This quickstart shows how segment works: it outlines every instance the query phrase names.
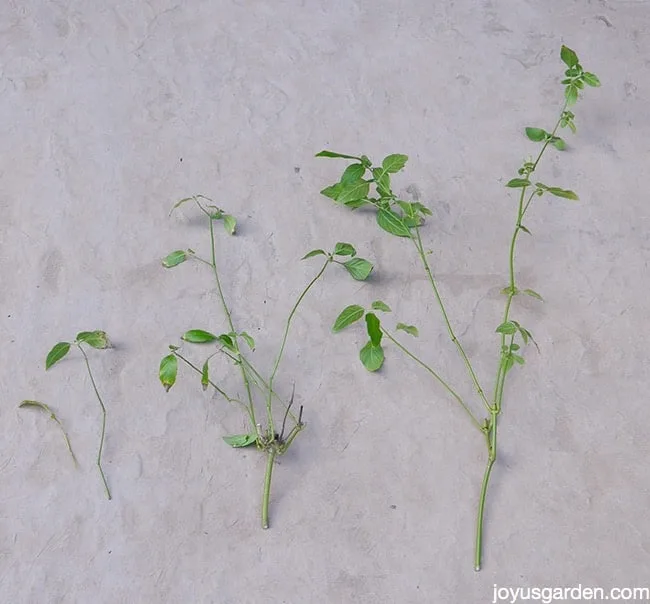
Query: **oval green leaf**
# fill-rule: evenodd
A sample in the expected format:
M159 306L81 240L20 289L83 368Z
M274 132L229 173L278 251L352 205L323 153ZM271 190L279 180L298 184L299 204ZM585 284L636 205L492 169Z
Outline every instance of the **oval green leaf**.
M509 181L505 186L511 188L522 188L527 187L531 185L530 181L527 179L518 178L514 178Z
M351 244L347 243L338 242L335 247L333 253L334 255L345 256L356 256L356 250Z
M217 336L216 336L209 332L203 330L197 329L193 329L195 330L190 330L181 336L181 339L191 343L208 343L217 340Z
M400 154L392 154L386 157L385 157L382 163L382 167L386 172L391 173L395 173L400 171L405 165L408 160L408 156Z
M404 223L400 216L391 210L390 209L380 208L377 214L377 222L380 227L387 232L396 236L403 237L410 237L410 232L408 227Z
M512 321L508 321L499 325L496 329L496 333L501 333L505 335L511 335L516 333L517 329L516 325Z
M335 333L339 332L348 326L357 321L364 315L364 308L358 305L350 305L343 310L336 319L332 329Z
M567 86L565 90L565 95L567 106L572 106L577 102L578 96L578 89L575 85L571 85Z
M569 68L573 67L579 63L579 60L576 53L572 50L564 45L562 45L561 50L561 59Z
M381 345L375 346L370 340L360 351L360 359L365 368L369 371L372 372L376 371L381 368L384 361L384 353Z
M96 349L105 349L110 347L110 343L106 332L99 330L89 332L79 332L76 337L76 341L80 343L86 343Z
M582 77L584 82L588 85L594 87L599 87L601 84L599 79L595 74L587 72L585 72Z
M371 342L374 347L379 346L381 342L383 335L380 325L380 321L377 316L373 313L367 313L365 317L367 328L367 332Z
M177 369L178 365L176 356L173 354L169 354L161 359L159 370L159 378L167 393L175 383L177 375Z
M229 445L234 448L240 448L249 446L255 444L257 440L257 436L254 434L243 434L241 435L234 435L226 436L222 437L225 442Z
M346 168L341 177L340 182L343 185L345 185L356 182L362 178L365 172L365 167L361 164L351 164Z
M362 258L357 257L346 261L343 265L352 277L356 280L363 281L367 279L373 269L373 265L368 261Z
M558 197L576 201L580 199L577 194L570 190L565 190L558 187L548 187L548 192Z
M364 200L368 195L370 183L365 180L359 180L343 186L335 200L339 203L347 204L361 200Z
M162 265L166 268L171 268L180 264L187 259L187 252L183 250L177 250L172 252L162 260Z
M531 127L526 127L525 130L527 137L531 140L537 142L541 142L545 140L550 136L545 130L539 128Z
M51 349L46 358L46 370L53 366L56 363L66 356L70 349L71 344L67 342L59 342Z

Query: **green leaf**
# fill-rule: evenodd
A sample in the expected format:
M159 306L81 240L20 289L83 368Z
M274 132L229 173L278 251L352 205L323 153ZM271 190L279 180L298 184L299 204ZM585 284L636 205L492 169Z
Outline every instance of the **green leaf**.
M325 251L321 249L316 249L309 252L302 257L301 260L307 259L318 255L327 255Z
M232 336L228 334L222 334L215 338L218 342L222 344L222 346L233 352L236 350L234 342Z
M405 165L408 160L408 156L400 154L393 154L384 158L382 163L382 167L386 172L391 173L395 173L400 171Z
M46 370L53 366L56 363L66 356L66 355L70 349L71 344L67 342L59 342L51 349L46 358Z
M336 201L342 190L344 185L340 183L336 183L336 184L329 186L324 189L320 191L321 194Z
M336 199L337 203L347 204L351 202L355 202L360 200L364 200L367 196L369 191L369 181L363 180L359 180L343 186Z
M508 355L505 360L504 366L504 370L506 374L513 367L514 363L514 361L512 357L512 354L508 354Z
M566 144L565 142L562 138L555 136L550 139L550 143L558 150L562 151L566 149Z
M355 182L361 179L365 172L365 167L361 164L351 164L346 168L341 177L340 182L343 185L347 185Z
M363 316L365 311L364 308L358 305L351 305L342 310L332 327L332 331L336 333L339 332L348 326L357 321Z
M512 321L508 321L499 325L496 329L496 333L501 333L505 335L511 335L516 333L517 329L516 325Z
M541 295L535 291L531 289L526 289L522 291L524 292L523 293L527 295L537 299L541 301L543 301L543 299Z
M354 159L362 162L362 158L354 156L343 154L338 153L326 150L323 150L315 155L315 157L339 158L350 159Z
M378 188L379 194L390 195L390 177L388 172L380 168L372 168L373 177Z
M382 365L384 361L384 354L383 349L380 344L376 346L369 340L366 345L360 350L360 359L366 369L371 372L377 371Z
M508 296L512 294L513 296L518 294L519 292L518 288L514 287L514 290L511 286L507 286L500 291L501 294L508 295Z
M592 87L599 87L601 84L599 79L595 74L587 72L584 72L582 75L583 81L588 85Z
M203 391L207 390L207 388L209 384L209 364L208 366L209 361L207 360L206 360L202 368L201 377L201 382L203 390Z
M525 130L527 137L531 140L537 142L541 142L545 140L551 135L544 130L539 128L531 127L527 127Z
M419 202L413 202L412 204L415 209L423 215L427 215L432 216L432 214L431 210Z
M195 330L190 330L181 336L181 339L191 343L209 343L217 340L217 336L216 336L209 332L203 330L197 329L193 329Z
M236 225L236 219L232 216L224 213L223 217L223 221L225 230L231 235L235 235Z
M189 198L184 198L175 203L171 210L170 211L169 216L170 214L170 217L173 212L173 211L186 202L194 200L194 198L192 197L187 197Z
M408 227L404 223L401 217L391 210L382 208L377 212L377 223L381 228L391 234L401 237L410 237L410 232Z
M62 424L56 415L49 406L38 401L30 400L23 400L19 406L19 408L35 408L48 414L53 421L59 426L69 452L76 466L77 461L73 451L67 434Z
M520 349L520 346L518 344L514 343L510 345L510 351L516 351Z
M333 253L334 255L343 256L356 256L356 250L351 244L347 243L338 242L335 247Z
M555 196L571 200L579 200L578 195L572 191L562 189L558 187L548 187L547 189L549 193L553 194Z
M561 50L561 54L560 52L561 59L569 68L573 67L579 63L579 60L576 53L572 50L564 45L562 45Z
M578 88L573 84L566 87L565 91L565 95L567 106L572 106L577 102L578 96Z
M225 442L229 445L234 448L241 448L249 446L255 444L257 440L257 434L243 434L241 435L234 435L226 436L222 437Z
M367 279L373 269L373 265L368 261L361 258L355 257L345 262L343 265L352 277L356 280L363 281Z
M344 203L344 205L348 208L353 210L358 209L358 208L368 204L368 201L365 199L356 199L358 200L349 201Z
M176 250L165 257L162 261L163 266L166 268L171 268L180 264L186 260L188 256L186 251L182 250Z
M412 325L408 325L401 322L397 324L396 329L404 331L409 334L415 337L419 336L418 328Z
M373 313L367 313L365 317L367 328L367 332L370 338L370 340L373 346L379 346L381 342L383 335L380 325L380 321L377 316Z
M86 343L92 347L98 349L105 349L111 346L106 332L99 330L89 332L87 331L83 332L79 332L76 337L76 341L79 343Z
M244 331L239 334L244 340L251 350L255 350L255 343L254 339L246 332Z
M511 358L517 363L521 365L522 365L525 363L525 359L521 356L517 354L513 353L510 354Z
M169 354L161 359L159 370L159 378L167 393L176 381L178 364L176 356L173 354Z
M519 229L526 233L532 236L532 234L529 229L528 229L523 225L519 225Z
M371 307L375 310L377 310L385 312L391 312L391 310L389 306L382 301L378 300L373 302L372 301Z
M514 178L509 181L505 186L507 187L514 188L521 188L525 187L530 186L531 182L527 179L521 178Z

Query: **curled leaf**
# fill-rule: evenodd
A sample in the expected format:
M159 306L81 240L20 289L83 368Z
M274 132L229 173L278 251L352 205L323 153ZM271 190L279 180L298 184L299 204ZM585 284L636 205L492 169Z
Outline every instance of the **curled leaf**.
M77 461L73 451L68 437L62 424L50 407L47 405L38 401L30 400L23 400L19 406L19 408L35 408L48 414L53 421L59 426L66 444L68 450L76 467Z
M318 255L327 255L325 251L321 249L314 249L303 256L301 259L302 260L317 256Z
M409 325L399 322L396 327L397 330L401 330L415 337L419 337L419 333L418 328L412 325Z
M372 302L371 307L375 310L377 310L385 312L391 312L391 308L386 304L382 301L379 300Z
M327 150L323 150L315 155L315 157L339 158L349 159L353 159L357 160L362 161L362 158L354 156L333 152Z
M178 265L182 263L187 259L188 255L186 251L182 250L177 250L167 255L162 261L162 265L166 268L171 268Z
M224 213L223 217L223 222L225 230L231 235L234 235L236 230L236 219L232 216Z
M217 336L209 332L202 330L198 329L194 329L188 331L180 337L182 339L191 343L209 343L217 340Z
M106 332L99 330L89 332L79 332L76 337L76 343L86 343L92 347L98 349L103 349L110 348L111 345Z

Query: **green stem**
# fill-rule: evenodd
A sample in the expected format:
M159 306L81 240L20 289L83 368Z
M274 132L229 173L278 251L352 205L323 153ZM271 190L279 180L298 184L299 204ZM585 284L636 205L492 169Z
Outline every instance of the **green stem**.
M492 413L490 421L490 429L488 437L488 458L480 493L478 512L475 548L475 570L480 571L482 560L482 547L483 531L484 515L486 496L492 469L496 460L497 446L497 418L496 413Z
M439 307L441 311L451 340L456 346L460 355L464 362L468 372L480 397L488 411L491 409L483 390L479 382L475 372L466 354L462 345L456 336L453 330L444 305L430 267L426 257L418 227L415 227L416 237L410 236L418 252L434 292Z
M287 319L285 328L279 352L277 356L273 369L269 378L268 385L269 392L267 402L267 411L269 427L269 432L272 436L275 433L272 412L272 401L273 383L279 367L285 348L292 320L301 302L312 287L324 273L331 260L328 259L314 278L308 284L298 298L291 310Z
M388 332L385 328L381 327L381 331L401 350L410 358L415 361L433 376L463 408L470 418L472 422L481 432L485 431L481 424L469 408L455 390L437 373L429 366L405 347Z
M84 358L92 385L102 410L102 423L100 443L96 462L103 482L108 500L112 499L111 493L102 467L101 462L106 426L106 418L107 414L106 409L98 390L92 373L87 355L81 345L78 342L77 345L81 352Z
M262 504L262 529L269 529L269 503L273 466L277 452L275 448L271 447L268 451L268 456L264 484Z

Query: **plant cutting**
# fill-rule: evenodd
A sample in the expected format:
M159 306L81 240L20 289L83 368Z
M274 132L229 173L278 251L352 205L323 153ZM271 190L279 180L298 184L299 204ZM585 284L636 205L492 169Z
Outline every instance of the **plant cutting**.
M173 268L189 260L195 260L208 267L213 275L218 299L225 318L226 332L216 333L202 329L190 329L181 336L182 343L211 346L211 351L200 364L191 360L181 345L169 345L170 353L162 358L159 369L159 379L167 392L176 383L179 361L197 374L204 391L211 387L218 396L242 409L248 425L247 433L223 436L223 440L232 447L237 448L254 446L268 457L263 485L261 513L263 529L269 528L269 504L273 469L276 459L286 453L304 427L302 404L297 414L293 411L295 383L288 401L278 393L276 382L293 320L303 300L331 264L340 265L354 280L365 281L370 275L374 267L370 262L357 256L356 250L351 244L339 242L331 252L315 248L301 259L323 257L323 264L299 295L288 314L278 352L270 372L267 377L255 367L249 355L255 348L255 341L249 333L236 327L222 287L222 280L217 261L215 223L220 222L228 235L236 235L237 220L217 206L213 200L202 195L195 195L181 200L174 205L172 212L185 203L192 202L205 217L210 237L210 259L201 258L193 249L174 250L161 261L165 268ZM216 382L211 364L215 357L237 367L241 378L243 394L227 392L224 387Z
M360 360L368 371L377 371L384 363L383 339L387 340L431 375L464 412L485 443L487 451L487 460L478 500L474 563L475 570L480 570L482 562L485 504L491 473L497 458L497 436L507 377L515 366L524 364L523 348L530 344L537 345L530 331L515 319L512 302L519 296L528 296L542 302L542 295L518 282L515 268L516 252L520 233L532 235L524 222L540 197L554 197L577 201L579 196L571 190L539 182L533 177L543 156L551 147L560 152L566 149L566 142L557 133L564 128L576 133L575 116L571 110L585 86L597 87L601 85L597 76L584 70L575 52L563 45L559 56L565 65L564 100L554 127L549 131L536 127L526 127L525 132L528 139L542 146L534 158L530 157L523 162L516 177L509 180L505 186L517 193L518 200L515 223L508 250L508 285L502 290L505 300L502 320L495 330L499 340L497 369L491 396L483 387L464 348L453 327L448 309L442 297L421 236L421 229L432 212L421 203L402 200L393 192L391 178L403 169L408 159L407 155L389 154L378 167L365 155L355 156L324 150L316 156L352 160L338 182L320 192L338 204L353 210L364 207L374 211L377 224L383 231L409 242L413 247L423 268L450 339L462 361L482 408L482 415L476 411L476 406L465 401L443 376L413 352L397 335L398 330L416 338L419 334L416 326L399 322L392 331L383 325L379 313L391 312L386 302L376 301L368 309L356 304L342 309L333 326L333 331L338 332L365 317L368 340L360 350Z
M62 341L55 344L46 357L45 365L46 371L63 359L74 345L82 354L92 386L102 411L102 419L100 440L96 462L103 484L107 498L111 500L112 496L102 467L102 457L106 428L107 411L94 379L87 354L83 346L84 344L96 349L106 349L111 347L107 334L100 330L79 332L73 342ZM51 419L58 425L62 432L68 450L75 464L77 463L67 434L58 418L49 406L41 402L32 400L25 400L18 407L23 408L33 408L49 414Z

